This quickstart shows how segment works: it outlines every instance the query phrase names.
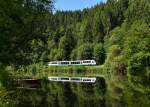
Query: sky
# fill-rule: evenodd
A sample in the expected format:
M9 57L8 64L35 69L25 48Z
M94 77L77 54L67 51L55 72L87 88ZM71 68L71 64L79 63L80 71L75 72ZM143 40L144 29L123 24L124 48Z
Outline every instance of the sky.
M53 5L55 5L55 9L58 10L82 10L82 9L91 7L101 2L106 2L106 0L55 0L55 4Z

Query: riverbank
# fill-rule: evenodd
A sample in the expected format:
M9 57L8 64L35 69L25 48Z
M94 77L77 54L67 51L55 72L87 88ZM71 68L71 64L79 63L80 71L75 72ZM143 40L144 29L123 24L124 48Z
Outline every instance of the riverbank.
M33 65L24 67L20 67L16 70L18 71L10 72L15 74L10 74L17 78L35 78L39 79L46 78L49 76L103 76L107 73L104 71L106 71L103 66L104 65L100 66L50 66L38 65L37 64Z

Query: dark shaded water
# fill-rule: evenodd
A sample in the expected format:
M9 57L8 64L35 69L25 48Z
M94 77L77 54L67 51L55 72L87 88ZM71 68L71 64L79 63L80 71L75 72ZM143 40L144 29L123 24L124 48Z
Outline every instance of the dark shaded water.
M121 80L117 79L116 80L118 81L107 80L107 84L106 85L106 80L102 77L97 77L97 79L96 83L80 83L60 82L51 82L46 80L42 81L42 85L37 89L16 89L12 91L11 97L13 100L13 107L150 107L150 92L148 91L143 90L134 86L134 87L126 80L119 81Z
M105 98L106 86L105 79L101 77L98 77L96 83L78 83L60 82L48 82L47 84L43 85L41 89L35 90L17 89L16 92L17 94L13 97L16 97L16 103L18 107L33 107L31 106L40 107L105 107Z

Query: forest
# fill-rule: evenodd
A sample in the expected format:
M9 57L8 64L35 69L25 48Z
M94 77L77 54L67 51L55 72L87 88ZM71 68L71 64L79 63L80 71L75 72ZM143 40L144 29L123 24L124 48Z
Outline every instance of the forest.
M97 67L96 70L102 69L105 73L113 78L119 78L119 81L125 81L129 82L132 88L136 89L136 91L148 95L143 103L148 105L142 107L148 107L150 100L150 0L109 0L105 3L100 3L90 8L86 8L82 10L70 11L54 11L54 7L53 3L56 1L46 0L0 0L0 106L9 107L13 99L10 93L11 87L11 82L16 78L18 73L23 76L25 72L35 76L39 68L44 69L49 61L62 60L79 60L94 59L101 68ZM126 106L135 107L130 104ZM76 70L81 68L75 68ZM112 106L117 107L117 105ZM83 67L81 70L85 68ZM124 92L128 92L127 90Z

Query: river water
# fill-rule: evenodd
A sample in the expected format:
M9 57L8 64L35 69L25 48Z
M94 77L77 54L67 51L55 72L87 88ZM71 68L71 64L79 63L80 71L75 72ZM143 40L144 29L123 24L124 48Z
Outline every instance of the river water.
M17 103L18 103L17 106L20 107L28 107L32 106L39 107L105 107L105 100L106 86L105 79L101 77L98 77L95 83L78 83L72 82L74 83L68 82L49 82L42 86L42 88L34 90L21 89L17 89L16 91L17 95L15 95Z
M126 88L115 87L118 83L111 84L109 87L106 83L106 80L102 77L97 77L97 79L95 83L77 83L65 82L43 81L41 88L35 89L36 90L22 89L16 89L14 94L12 95L14 98L15 107L149 107L150 103L150 95L140 92L134 90L128 86L125 86Z

